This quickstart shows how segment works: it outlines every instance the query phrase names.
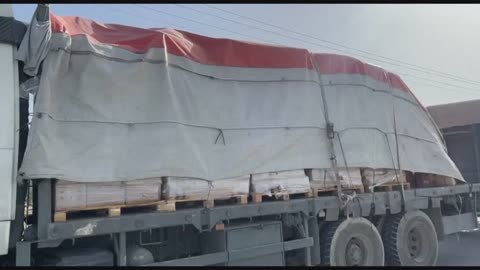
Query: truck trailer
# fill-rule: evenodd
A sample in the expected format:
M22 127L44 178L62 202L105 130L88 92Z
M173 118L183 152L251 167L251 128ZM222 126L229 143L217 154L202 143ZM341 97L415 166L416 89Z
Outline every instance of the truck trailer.
M51 14L47 5L38 5L29 24L15 20L10 4L0 4L0 11L0 177L0 265L39 266L331 266L433 266L437 261L438 243L446 235L477 228L477 201L480 185L466 182L447 152L442 133L430 115L399 76L348 56L311 53L307 50L202 36L180 30L156 28L148 29L100 23L84 18ZM199 205L188 200L194 192Z

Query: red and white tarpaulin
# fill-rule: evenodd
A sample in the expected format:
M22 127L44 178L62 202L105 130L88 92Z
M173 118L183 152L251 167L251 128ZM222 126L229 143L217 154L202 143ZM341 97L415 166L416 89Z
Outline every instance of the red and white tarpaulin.
M43 178L50 177L82 182L125 181L164 176L189 177L213 180L250 174L310 168L331 168L330 150L326 133L327 114L337 133L334 146L339 166L397 169L439 174L464 179L447 154L438 129L427 112L399 77L380 68L346 56L327 54L314 54L306 50L207 37L171 29L144 29L119 25L98 23L85 18L51 15L50 27L38 24L33 17L30 28L37 28L24 38L17 58L25 62L29 73L34 75L36 66L43 60L42 69L26 154L21 170L26 178ZM38 31L52 31L43 34Z

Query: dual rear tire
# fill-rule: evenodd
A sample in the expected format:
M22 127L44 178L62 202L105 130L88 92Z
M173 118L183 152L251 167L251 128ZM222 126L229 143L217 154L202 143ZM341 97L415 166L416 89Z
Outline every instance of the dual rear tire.
M393 266L434 266L438 258L438 241L435 226L427 215L421 211L414 211L403 214L392 215L386 219L382 229L382 234L385 250L386 265Z
M438 241L434 225L428 216L421 210L387 216L381 223L377 222L373 223L363 217L351 218L326 223L320 234L321 238L320 258L323 265L338 266L381 266L385 265L398 266L434 266L438 256Z
M384 249L381 237L376 227L367 219L360 217L340 220L326 224L324 229L321 233L321 261L323 265L338 266L384 266Z

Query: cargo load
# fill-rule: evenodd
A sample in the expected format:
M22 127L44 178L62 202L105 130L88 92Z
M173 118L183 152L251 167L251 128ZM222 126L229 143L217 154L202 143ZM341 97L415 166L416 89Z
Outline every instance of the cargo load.
M225 199L240 196L248 196L250 184L250 175L239 177L234 178L222 179L214 182L201 179L196 179L181 177L165 177L162 192L162 199L167 200L188 200L192 201L197 200L202 200Z
M269 172L270 173L253 174L251 182L251 193L269 196L278 196L286 194L309 193L311 190L308 177L305 174L304 170L290 170L292 171Z
M35 35L26 35L16 56L25 63L25 72L40 77L26 153L20 171L25 179L54 178L76 183L69 192L66 185L58 185L59 202L68 197L86 206L116 203L131 204L139 202L188 197L228 196L247 192L263 194L305 192L315 187L330 188L336 185L330 156L336 155L342 183L349 187L361 185L360 167L441 175L463 181L461 174L448 156L440 132L428 113L412 92L398 76L383 69L347 56L312 53L303 49L207 37L172 29L146 29L110 24L99 24L89 19L51 14L51 27L32 25ZM159 184L133 184L136 180L166 178L162 192ZM333 149L328 146L327 123L332 123ZM390 181L391 172L373 181ZM309 168L315 168L308 178L303 171ZM246 175L252 175L251 183L247 184ZM371 181L367 171L364 180ZM42 73L37 74L42 60ZM285 176L294 172L303 174Z
M335 170L331 169L312 169L307 171L307 175L308 173L310 179L310 183L313 189L318 190L325 190L334 189L338 186L337 180L335 174ZM362 179L361 174L359 168L338 168L339 179L341 184L343 188L351 188L353 189L362 187Z
M88 183L64 181L60 180L56 182L54 190L55 194L54 199L55 211L91 208L98 208L104 206L116 206L154 202L161 200L161 192L162 180L158 178L154 179L140 180L125 182Z
M414 187L420 188L427 187L435 187L448 186L452 186L456 185L456 181L454 178L446 176L434 174L418 173L416 173L414 177Z
M364 184L369 185L395 184L396 183L407 183L405 172L396 170L388 169L374 169L366 168L362 170L362 177Z

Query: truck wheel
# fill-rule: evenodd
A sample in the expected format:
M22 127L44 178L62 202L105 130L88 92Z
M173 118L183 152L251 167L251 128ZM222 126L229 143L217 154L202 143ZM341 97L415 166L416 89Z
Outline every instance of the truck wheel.
M413 211L402 214L397 214L389 216L385 221L382 232L382 236L385 249L386 264L392 266L435 266L438 255L438 241L435 228L429 217L423 211Z
M327 224L321 234L321 262L324 265L339 266L384 266L384 250L381 237L377 229L371 222L364 218L359 217L357 218L352 218L337 221Z

